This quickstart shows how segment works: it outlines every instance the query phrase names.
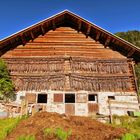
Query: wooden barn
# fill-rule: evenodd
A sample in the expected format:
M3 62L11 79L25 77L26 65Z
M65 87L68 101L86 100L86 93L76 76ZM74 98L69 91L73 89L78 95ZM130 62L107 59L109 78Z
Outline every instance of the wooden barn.
M29 106L38 105L43 106L43 109L49 112L53 112L64 113L72 115L76 115L87 116L96 113L107 115L110 113L110 107L111 109L111 113L121 115L127 114L127 111L136 111L139 109L138 104L138 96L137 91L138 91L134 68L135 63L140 62L140 49L128 42L91 23L69 11L65 10L55 15L6 38L0 41L0 57L6 61L10 74L15 86L17 97L15 102L20 103L24 99Z

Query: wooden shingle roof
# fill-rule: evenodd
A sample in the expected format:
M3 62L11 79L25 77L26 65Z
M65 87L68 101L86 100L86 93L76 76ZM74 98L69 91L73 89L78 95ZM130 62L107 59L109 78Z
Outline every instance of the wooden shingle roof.
M50 30L54 30L59 27L67 26L75 29L79 32L81 32L87 37L89 36L95 40L100 42L101 43L106 47L108 47L115 51L117 51L129 58L133 58L136 62L140 62L140 49L134 45L118 37L111 33L92 23L69 11L67 10L66 10L40 22L29 27L10 36L0 41L0 56L1 56L6 52L11 49L15 48L19 45L24 45L31 40L33 40L39 36L39 35L43 35L49 31Z

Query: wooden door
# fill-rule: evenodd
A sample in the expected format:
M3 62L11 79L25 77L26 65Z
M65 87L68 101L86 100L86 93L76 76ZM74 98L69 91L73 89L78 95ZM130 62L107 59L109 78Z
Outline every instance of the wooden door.
M99 109L98 104L96 103L88 103L88 112L89 114L94 113L98 113Z
M65 113L69 115L75 115L75 104L73 104L67 103L69 104L65 104Z

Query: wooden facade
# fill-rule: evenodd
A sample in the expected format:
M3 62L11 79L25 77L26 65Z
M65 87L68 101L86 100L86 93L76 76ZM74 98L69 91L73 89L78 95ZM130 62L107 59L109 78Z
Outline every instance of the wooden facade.
M48 90L54 94L53 98L56 103L65 103L65 111L63 113L74 115L76 111L75 106L81 110L81 113L76 113L80 115L88 114L94 112L98 112L101 107L99 106L101 103L95 99L90 102L87 95L92 94L101 96L103 94L117 96L133 96L136 103L137 101L137 89L133 67L133 61L139 62L140 58L140 50L133 45L111 34L97 26L90 23L68 11L65 11L53 17L43 21L14 35L1 41L0 46L2 58L6 61L9 70L17 92L25 92L31 94L36 93L33 95L34 103L38 102L35 96L42 92L48 94ZM65 93L77 93L75 97L74 103L66 103ZM82 110L85 104L87 108L86 110ZM85 97L83 92L86 92ZM53 93L58 92L56 95ZM79 105L75 105L76 102Z

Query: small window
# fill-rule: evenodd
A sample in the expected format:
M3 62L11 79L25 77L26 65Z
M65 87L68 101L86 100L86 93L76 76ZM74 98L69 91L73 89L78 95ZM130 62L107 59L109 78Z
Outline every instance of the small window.
M88 101L96 101L96 96L98 95L90 94L88 96Z
M87 101L87 93L77 93L76 96L76 102L79 103L86 103Z
M47 103L47 94L38 94L37 104L38 103Z
M115 100L115 96L108 96L108 99L111 100Z
M26 93L25 98L26 101L27 99L28 103L35 103L36 101L36 94L34 93Z
M62 103L63 101L63 94L54 94L54 102L58 102L57 103L59 102Z
M65 94L65 103L75 103L75 94Z
M20 100L21 100L25 99L25 96L20 96Z

